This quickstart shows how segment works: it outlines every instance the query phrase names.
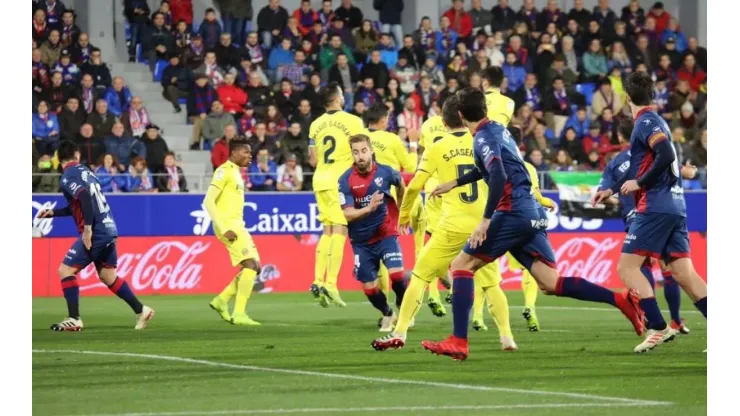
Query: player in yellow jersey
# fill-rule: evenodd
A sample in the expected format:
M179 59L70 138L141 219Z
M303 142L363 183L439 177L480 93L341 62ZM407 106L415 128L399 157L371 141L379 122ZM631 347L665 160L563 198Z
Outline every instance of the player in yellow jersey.
M361 119L342 110L345 103L342 89L337 83L331 82L320 93L326 112L311 124L309 132L309 150L310 164L316 168L313 178L313 187L323 231L316 248L315 277L310 289L312 293L322 306L327 307L332 303L341 307L346 306L339 295L337 283L342 261L347 233L347 222L339 202L338 179L344 172L350 168L353 162L349 140L351 136L362 133L364 129Z
M223 243L228 251L233 266L240 266L240 271L221 293L208 304L225 320L236 325L261 325L246 314L246 306L260 268L260 259L255 245L245 226L243 215L245 185L239 168L248 167L252 159L250 146L246 140L233 139L229 143L229 160L216 169L204 200L204 205L211 219L216 237ZM230 299L236 295L233 312L229 314L228 308Z
M435 142L441 139L447 132L447 128L443 122L442 116L433 116L426 120L422 125L419 145L421 153L429 151L433 148ZM426 219L426 227L424 231L427 240L431 238L439 222L442 208L442 198L426 198L424 207ZM446 311L440 299L439 284L439 277L435 277L430 283L429 288L429 296L427 304L435 316L441 317L446 315ZM436 171L427 181L424 187L425 193L427 196L434 190L438 183ZM450 287L445 271L442 275L442 283L449 291ZM420 251L420 247L417 247L417 260Z
M485 208L487 187L479 182L470 186L458 188L442 197L442 213L438 224L429 242L425 245L415 266L401 306L398 320L394 332L375 340L371 345L377 350L391 349L404 347L409 323L422 304L424 292L428 284L437 276L445 272L466 242L482 216ZM463 124L458 114L458 98L452 95L445 103L442 110L444 121L450 130L437 141L432 149L425 151L416 174L406 190L406 199L421 191L426 181L436 172L440 182L453 181L467 172L475 168L473 149L473 137ZM502 350L513 350L517 349L508 321L508 303L503 295L503 303L498 299L491 299L490 294L498 288L501 280L495 261L475 272L476 285L482 287L485 295L488 299L491 313L499 324L502 331L500 335ZM403 227L408 226L411 204L407 202L400 207L399 224Z

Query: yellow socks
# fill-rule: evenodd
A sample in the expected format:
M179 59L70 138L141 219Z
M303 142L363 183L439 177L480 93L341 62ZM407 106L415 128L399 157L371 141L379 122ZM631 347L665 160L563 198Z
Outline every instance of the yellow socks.
M251 294L257 274L253 269L243 269L237 277L236 292L236 297L233 315L238 314L245 313L247 302Z
M437 299L435 300L440 301L440 294L438 286L439 284L439 279L435 277L429 284L429 297L432 298Z
M483 313L484 303L486 299L485 289L479 286L480 285L475 285L474 299L473 304L472 310L473 314L473 319L478 319L483 320Z
M495 285L484 289L489 311L493 317L498 329L500 335L503 336L513 337L510 325L509 316L509 310L508 299L499 285Z
M428 283L418 277L412 276L406 289L400 309L398 319L394 331L397 334L405 334L407 331L411 321L419 310L423 302L424 293L428 284Z
M388 271L384 264L381 262L378 275L378 288L384 293L387 298L390 290L390 280Z
M334 233L330 236L331 240L329 251L325 286L329 289L336 290L338 277L342 264L346 236L338 233Z
M524 297L524 306L531 309L535 307L537 297L539 289L538 284L530 273L527 269L523 270L522 280L521 284Z
M237 292L237 283L242 272L241 270L223 290L218 296L224 302L228 303L231 299Z
M331 242L331 235L322 234L316 247L315 268L315 278L313 283L319 286L323 286L325 274L327 270L327 265Z

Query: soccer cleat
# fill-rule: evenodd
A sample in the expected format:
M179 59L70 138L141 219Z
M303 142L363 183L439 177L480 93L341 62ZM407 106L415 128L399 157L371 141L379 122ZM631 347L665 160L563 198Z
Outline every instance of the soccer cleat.
M449 291L450 290L452 286L449 279L445 276L446 277L440 277L439 280L445 289Z
M318 300L319 301L319 305L325 308L327 308L331 305L329 303L329 298L323 293L321 293Z
M423 348L435 354L447 356L459 361L463 361L467 359L469 350L468 345L468 340L466 339L458 338L451 334L447 339L438 342L425 340L421 343Z
M141 330L146 328L150 320L151 320L155 313L153 309L149 307L144 305L140 314L137 314L137 321L135 326L135 330Z
M677 334L679 333L685 335L689 335L690 331L684 324L684 322L682 319L680 323L677 322L672 320L670 324L670 326Z
M639 353L643 353L653 349L658 345L672 341L675 337L676 333L670 326L667 326L664 330L660 330L648 329L646 335L645 340L634 348L634 352Z
M329 302L339 307L347 307L346 303L342 300L337 289L328 289L325 287L321 288L322 299L320 300L321 305L325 307L323 302Z
M71 331L75 332L83 330L83 322L79 319L69 317L58 323L51 325L50 329L54 331Z
M452 304L452 291L449 291L445 297L445 299L446 303L451 304Z
M514 351L518 350L518 347L513 338L506 336L500 336L501 350L506 351Z
M429 296L427 303L433 315L437 317L444 317L447 313L445 308L438 299Z
M485 324L483 318L475 317L472 321L472 328L476 331L486 331L489 329L488 328Z
M615 297L616 305L627 319L631 322L638 336L642 336L645 332L645 316L639 304L639 294L633 289L614 294Z
M383 316L381 319L381 324L379 330L381 332L391 332L393 329L397 318L396 317L395 312L392 312L392 314L388 316Z
M400 349L405 347L406 335L402 334L390 333L382 337L378 338L371 343L371 346L377 351L383 351L389 349Z
M310 287L310 291L316 300L319 300L321 295L321 287L314 283Z
M217 312L222 319L227 322L230 322L231 316L228 310L228 303L224 301L217 295L209 304L210 308Z
M237 313L232 315L230 321L231 324L235 325L254 326L258 326L262 324L252 319L245 313Z
M525 307L522 316L526 320L527 324L527 328L532 332L537 332L540 328L538 320L534 308Z

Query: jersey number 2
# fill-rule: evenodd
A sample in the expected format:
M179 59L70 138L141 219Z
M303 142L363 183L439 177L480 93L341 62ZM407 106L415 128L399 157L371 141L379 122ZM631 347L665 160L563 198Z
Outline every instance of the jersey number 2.
M460 194L460 198L462 202L467 203L472 203L478 200L478 189L477 182L470 183L470 192L464 192ZM475 169L475 166L471 164L463 164L457 166L458 170L458 179L464 175L471 170Z
M93 197L98 207L98 211L101 213L106 213L109 211L109 207L107 203L106 199L102 192L101 193L100 185L96 183L91 183L89 187L91 196Z
M336 139L331 136L326 136L323 140L323 145L328 147L324 154L324 164L333 164L334 160L330 158L335 150L336 146Z

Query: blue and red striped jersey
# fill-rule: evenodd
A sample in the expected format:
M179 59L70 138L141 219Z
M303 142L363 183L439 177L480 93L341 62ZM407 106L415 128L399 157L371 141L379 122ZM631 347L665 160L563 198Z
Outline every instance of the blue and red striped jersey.
M68 203L79 232L82 233L84 225L83 213L80 202L78 198L82 192L87 192L91 197L94 214L92 228L94 236L118 237L117 228L108 204L102 192L97 178L91 170L85 166L78 163L71 163L64 166L64 170L60 182L61 191Z

